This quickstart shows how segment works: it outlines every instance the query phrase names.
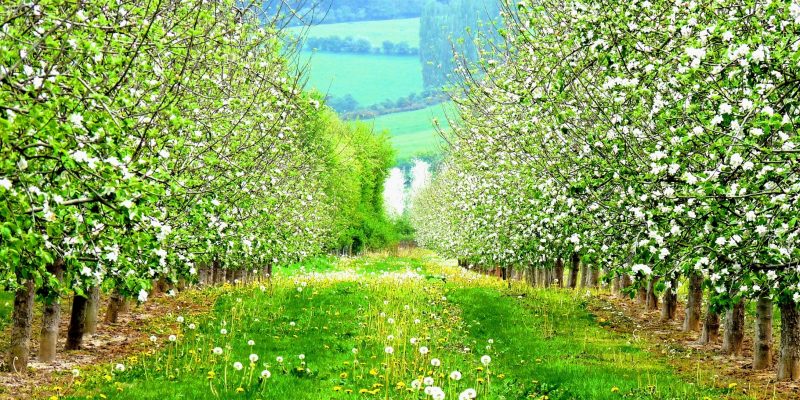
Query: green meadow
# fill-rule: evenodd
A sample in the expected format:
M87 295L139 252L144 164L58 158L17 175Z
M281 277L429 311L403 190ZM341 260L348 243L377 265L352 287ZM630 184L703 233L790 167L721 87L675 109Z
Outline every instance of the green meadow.
M384 41L390 41L395 43L406 42L412 47L419 47L420 38L419 33L420 18L417 18L404 19L354 22L330 24L325 24L315 25L308 28L293 28L289 31L295 35L304 34L308 37L323 37L338 36L342 38L349 36L366 39L375 47L381 47Z
M340 97L349 94L363 107L380 103L387 99L393 101L414 93L419 93L423 91L423 85L420 62L417 57L405 56L394 56L309 52L302 52L301 57L301 66L307 64L308 89L313 89L325 94Z
M448 130L449 126L446 116L453 114L446 111L452 107L448 103L414 111L385 115L366 122L373 123L376 131L389 130L393 146L397 152L397 161L404 161L421 154L440 153L443 141L434 127L433 120L438 121L441 128Z

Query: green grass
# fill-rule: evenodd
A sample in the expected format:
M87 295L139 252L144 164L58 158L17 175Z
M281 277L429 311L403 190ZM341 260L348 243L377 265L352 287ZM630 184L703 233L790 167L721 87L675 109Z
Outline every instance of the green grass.
M118 361L126 366L123 372L110 365L81 373L80 384L71 384L69 399L101 395L117 399L241 398L246 399L430 399L409 386L427 376L453 400L466 388L474 388L482 399L542 398L546 394L551 399L657 399L722 398L725 393L707 389L679 377L664 360L601 328L585 310L580 296L570 291L542 291L516 286L510 291L496 279L461 272L421 253L409 258L364 257L339 261L321 260L277 272L272 284L257 284L242 288L210 289L223 291L210 316L189 318L183 325L163 326L152 355ZM178 333L179 339L171 344L165 336ZM449 379L452 371L460 371L461 380ZM264 369L272 373L268 379L258 378ZM485 354L492 357L488 365L480 361ZM251 364L248 355L257 354L259 359ZM244 364L241 372L234 368L235 361ZM223 350L219 356L211 352L216 346ZM198 325L194 330L187 328L190 323Z
M420 63L417 57L407 57L372 55L319 53L301 52L299 64L304 66L310 57L307 90L313 89L322 93L339 97L351 94L361 107L365 107L380 103L387 99L394 101L402 97L406 97L413 93L420 93L424 90Z
M634 398L684 399L704 397L721 398L723 393L703 389L681 378L659 358L649 352L634 346L624 338L601 328L582 307L580 299L571 291L541 290L527 290L522 300L491 289L454 287L449 296L463 311L463 316L470 326L470 333L477 337L493 337L501 355L502 363L514 366L515 375L542 382L552 391L550 398L618 399L624 395Z
M384 41L391 41L397 43L404 41L408 43L410 47L419 47L419 28L420 22L419 18L410 18L408 19L400 19L380 21L368 21L344 23L315 25L307 29L307 37L323 37L338 36L343 38L351 36L357 39L362 38L366 39L375 47L381 47ZM291 28L290 32L297 34L305 33L303 28Z
M446 111L452 107L447 103L443 105L438 105L419 110L381 116L366 122L373 123L376 131L389 130L393 146L397 152L397 159L400 161L409 159L421 153L440 153L444 142L434 128L432 120L436 119L444 129L448 129L449 125L446 116ZM447 114L452 115L448 110Z
M8 292L4 291L0 291L0 330L4 327L10 322L11 316L13 309L13 293Z

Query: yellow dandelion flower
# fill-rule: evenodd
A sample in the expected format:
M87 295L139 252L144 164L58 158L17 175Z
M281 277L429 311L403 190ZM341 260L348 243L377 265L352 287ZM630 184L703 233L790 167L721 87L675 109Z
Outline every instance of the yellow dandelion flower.
M737 383L733 382L734 383L730 383L728 386L729 389L734 389L737 385Z
M349 394L353 393L353 390L351 389L345 389L345 393Z
M612 387L611 390L612 393L616 393L619 392L619 388L615 386L616 387Z
M365 394L369 392L369 390L365 388L363 388L359 390L359 394Z
M340 386L334 386L333 389L334 391L338 392L342 390L342 387Z
M243 393L244 391L245 390L241 387L238 387L236 390L237 393Z
M339 375L341 379L346 379L348 376L349 375L345 372L344 372Z
M370 369L369 374L373 376L377 376L378 375L378 371L377 370L373 368L374 369Z
M500 379L504 379L505 378L505 374L499 374L496 376Z

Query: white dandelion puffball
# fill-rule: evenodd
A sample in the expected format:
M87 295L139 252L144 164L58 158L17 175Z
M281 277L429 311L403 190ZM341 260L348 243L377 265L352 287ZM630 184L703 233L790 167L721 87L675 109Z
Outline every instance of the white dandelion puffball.
M435 367L439 367L441 365L441 361L437 358L432 358L431 361L431 365Z
M481 362L484 366L488 366L489 365L491 361L491 357L487 355L483 355L480 360Z
M216 347L211 351L216 355L222 355L223 353L223 349L220 347Z
M411 382L411 387L416 390L419 390L421 387L422 383L417 379L416 379Z
M181 324L184 323L185 320L183 316L178 316L176 320L177 322Z
M80 374L80 370L76 369L73 369L71 370L72 376L77 378Z
M474 390L476 389L469 388L465 390L459 395L459 400L471 400L476 398L478 393Z
M220 334L225 335L228 333L227 329L223 328L220 330Z
M263 370L261 373L261 377L265 379L267 379L271 377L271 372L268 370Z
M276 360L278 363L282 363L284 362L284 358L282 356L278 356L277 358L276 356Z
M115 366L115 370L120 372L124 372L126 368L124 364L116 364Z
M304 360L305 359L305 355L304 354L300 354L299 356L298 354L298 358L301 360Z
M188 325L188 327L191 331L192 330L196 329L196 325L193 323L192 323Z
M158 338L154 335L151 335L149 339L152 343L156 343L157 339Z
M385 348L385 353L390 355L394 353L394 348L392 346L388 346L386 347Z
M431 377L425 377L423 380L423 385L428 386L430 386L434 384L434 379Z
M459 371L455 370L457 371L452 371L450 374L450 379L456 381L457 381L461 380L462 376L462 375Z
M258 355L254 354L250 354L249 359L252 362L250 363L254 363L257 362L259 358Z
M358 349L357 348L353 348L352 351L353 354L357 354L358 353Z
M288 324L293 327L297 324L293 321L292 321Z
M423 346L419 348L419 352L423 355L429 354L428 353L429 351L428 347L424 346Z
M238 372L239 371L243 369L243 364L240 362L234 362L233 364L234 370L235 368Z
M250 340L246 343L250 346L254 346L255 344L256 343L252 340Z
M168 338L169 341L171 342L175 342L177 340L177 336L175 335L170 335Z

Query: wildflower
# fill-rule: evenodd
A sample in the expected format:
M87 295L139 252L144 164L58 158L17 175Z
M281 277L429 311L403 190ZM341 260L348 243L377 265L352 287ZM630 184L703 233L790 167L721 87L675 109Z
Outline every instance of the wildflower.
M352 351L353 354L357 354L358 353L358 349L357 348L353 348Z
M238 372L239 371L243 369L243 364L240 362L234 362L233 364L234 370L235 368Z
M474 399L477 397L477 393L475 389L469 388L465 390L459 395L459 400L469 400Z
M120 372L124 372L126 368L124 364L119 364L119 363L115 365L115 370Z
M152 343L156 343L157 339L158 338L154 335L151 335L149 339Z
M254 354L250 354L249 359L249 360L253 363L257 362L259 358L258 355Z
M168 338L169 341L171 342L175 342L177 339L176 335L170 335Z
M80 371L77 369L72 369L71 372L73 377L77 378L80 375Z
M385 353L390 355L394 353L394 350L392 346L388 346L386 347L385 348Z
M615 393L619 392L619 388L615 386L611 388L611 392L614 393Z
M191 330L192 330L196 329L196 325L194 323L190 323L192 324L189 324L188 328Z
M348 376L349 375L345 372L342 372L340 375L340 379L346 379Z
M299 356L298 354L298 358L301 360L304 360L305 359L305 355L304 354L300 354Z
M441 365L441 361L437 358L433 358L432 360L431 358L431 365L434 367L439 367Z
M185 320L183 316L178 316L176 320L180 324L184 323Z
M254 346L255 344L256 343L252 340L250 340L246 343L250 346Z
M426 386L430 386L434 384L434 379L431 377L425 377L423 380L423 384Z
M226 335L228 333L227 329L223 328L220 330L220 334L222 335Z
M215 372L213 371L208 371L207 375L207 379L210 380L214 379L215 376Z
M212 351L214 355L222 355L223 353L223 349L219 347L215 347Z
M284 362L284 358L282 356L278 356L277 358L276 356L276 360L278 363L282 363Z
M6 178L2 178L4 179L0 179L0 187L4 188L6 191L11 190L12 186L12 182L8 179Z
M261 374L260 374L263 379L268 379L271 377L271 373L270 371L265 369L265 370L262 371Z
M461 380L462 376L462 375L459 371L455 370L457 371L452 371L450 374L450 379L456 381L457 381Z
M419 348L419 352L423 355L429 354L428 353L429 351L428 347L424 346L423 346Z
M488 366L489 365L491 361L491 357L487 355L483 355L480 360L481 362L484 366Z

